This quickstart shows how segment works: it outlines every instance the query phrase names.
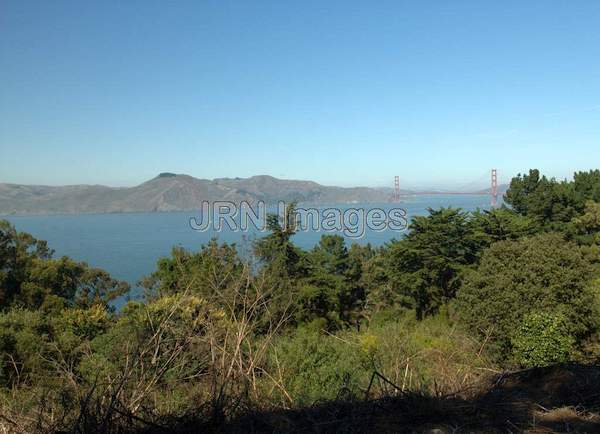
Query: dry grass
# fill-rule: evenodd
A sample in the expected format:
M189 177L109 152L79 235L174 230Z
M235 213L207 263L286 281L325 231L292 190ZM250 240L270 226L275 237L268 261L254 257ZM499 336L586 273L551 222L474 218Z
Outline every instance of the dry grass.
M445 395L433 395L401 390L401 386L392 385L395 395L376 399L360 398L324 402L308 407L292 409L267 409L253 408L247 400L234 412L229 412L230 418L215 412L212 405L199 406L185 416L164 417L150 422L138 419L131 413L122 413L120 407L113 405L109 419L111 423L85 424L85 429L79 424L64 432L79 432L103 434L226 433L365 433L434 433L438 434L463 433L600 433L600 366L562 365L496 375L473 387L466 388L464 392ZM14 420L10 423L4 420L4 432L43 432L37 431L20 430ZM86 407L88 412L94 408ZM48 430L44 432L60 432Z
M600 366L565 365L545 368L540 368L499 375L467 392L443 396L428 396L421 394L404 392L394 397L365 401L329 402L316 407L299 409L291 411L277 411L249 414L233 422L217 432L290 433L359 433L367 432L388 433L550 433L600 433Z
M570 406L552 409L536 411L533 415L534 418L533 427L528 431L532 434L557 432L572 433L581 433L585 432L589 433L598 432L600 424L600 414L582 411Z

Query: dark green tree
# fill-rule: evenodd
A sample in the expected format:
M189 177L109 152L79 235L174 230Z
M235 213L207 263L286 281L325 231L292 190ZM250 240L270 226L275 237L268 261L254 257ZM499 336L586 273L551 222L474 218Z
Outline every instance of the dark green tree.
M577 194L580 205L589 201L600 202L600 170L597 169L586 172L581 171L574 174L573 185L574 183L574 189Z
M537 169L533 169L524 175L520 174L513 178L504 198L505 202L511 206L514 211L521 215L530 217L546 227L546 229L563 231L567 229L567 223L584 211L586 200L600 200L600 171L579 172L575 173L573 181L558 181L553 178L549 179L541 175Z
M301 255L301 251L292 243L291 238L296 232L296 204L293 203L286 206L284 215L270 214L267 217L266 227L270 234L255 241L254 246L254 252L263 266L266 273L270 279L279 280L286 283L292 278L297 277L301 270L299 266Z
M526 315L534 311L551 312L564 315L570 328L569 333L581 341L598 327L598 315L594 293L590 287L591 269L578 246L571 242L567 242L561 234L549 233L514 241L503 241L492 244L484 253L477 268L468 273L457 295L456 306L459 316L474 332L482 335L492 343L500 355L511 354L510 340Z
M10 306L21 292L21 287L27 278L28 271L34 261L41 259L49 259L53 253L48 247L46 242L38 240L29 234L17 231L7 220L0 220L0 308Z
M529 215L532 207L531 203L531 197L538 189L541 182L539 170L535 169L530 169L528 174L519 174L511 180L509 187L504 196L504 201L511 206L513 210L522 215Z
M460 278L463 270L477 260L481 245L467 214L459 209L443 208L437 210L429 209L429 216L414 218L409 226L410 233L403 239L389 244L388 271L395 291L412 298L418 320L426 315L435 313L450 300L453 299L460 284Z
M198 252L192 252L180 247L174 247L170 257L161 258L157 263L157 270L141 282L148 291L150 297L180 293L188 291L204 297L207 297L226 290L233 282L238 281L244 266L238 254L236 244L218 243L216 239L211 239L207 244L202 246Z
M303 255L303 269L305 274L300 281L297 303L299 307L298 316L301 322L318 322L318 326L330 329L338 328L343 324L348 322L351 316L351 312L355 306L350 279L348 273L350 265L349 257L344 238L338 235L323 235L318 244L309 252Z
M34 309L58 309L68 305L78 305L84 307L96 304L101 304L108 308L110 302L130 290L127 284L111 278L109 274L102 270L89 267L85 262L76 262L67 257L52 259L52 252L44 241L37 240L29 234L16 231L7 221L0 221L0 309L15 306Z
M533 219L518 214L514 211L504 207L490 210L476 211L472 213L471 221L474 230L483 244L487 246L498 241L515 240L525 236L532 235L541 230Z
M600 203L597 202L591 201L586 202L584 213L578 217L574 218L572 221L572 231L581 238L578 239L585 244L600 243Z

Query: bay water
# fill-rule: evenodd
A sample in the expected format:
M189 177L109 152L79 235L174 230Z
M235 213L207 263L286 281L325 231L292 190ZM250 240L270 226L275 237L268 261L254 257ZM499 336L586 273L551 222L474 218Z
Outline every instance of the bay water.
M175 245L194 251L214 237L221 242L236 243L242 254L250 251L253 239L267 235L254 229L246 232L233 231L226 228L218 232L213 230L201 231L193 230L190 224L190 218L200 216L197 211L176 212L101 214L0 216L14 224L17 230L27 232L39 239L47 240L49 247L55 251L55 257L66 255L78 261L84 261L92 266L104 269L117 279L129 282L132 286L131 298L136 299L141 292L137 285L140 279L154 271L158 259L169 255ZM452 206L468 211L490 208L489 196L467 195L427 195L404 198L400 203L319 205L319 209L334 207L341 210L361 208L367 211L374 208L386 210L393 208L404 208L408 220L414 217L427 214L427 209ZM346 237L348 245L353 242L378 246L395 238L399 239L406 233L389 229L377 231L367 229L362 238ZM301 248L310 249L319 241L321 235L336 233L329 231L308 231L295 234L292 241Z

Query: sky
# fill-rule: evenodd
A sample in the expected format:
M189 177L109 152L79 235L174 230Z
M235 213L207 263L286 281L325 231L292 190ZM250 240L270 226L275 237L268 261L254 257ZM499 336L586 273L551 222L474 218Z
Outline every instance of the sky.
M60 1L0 0L0 182L56 185L73 184L136 185L166 171L206 178L267 175L291 179L308 179L330 185L392 186L397 174L403 187L457 188L487 184L491 167L498 168L500 182L534 167L557 179L600 166L600 1L473 0L439 1L212 1L196 0Z

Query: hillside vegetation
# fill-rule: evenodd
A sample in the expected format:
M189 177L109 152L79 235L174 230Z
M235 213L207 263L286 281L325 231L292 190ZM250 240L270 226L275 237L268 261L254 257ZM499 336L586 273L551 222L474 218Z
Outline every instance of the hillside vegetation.
M378 248L345 243L341 236L325 235L312 250L302 250L293 243L294 225L284 225L276 215L268 219L270 234L256 241L252 259L243 259L234 245L212 241L195 252L175 248L142 283L146 290L145 302L129 302L119 313L111 307L111 301L127 292L127 285L98 270L68 258L54 258L46 243L16 230L5 221L0 226L0 428L6 432L140 433L186 432L600 432L600 170L576 173L572 181L555 181L532 170L513 179L505 197L506 207L470 213L451 208L431 209L427 216L413 218L407 236ZM289 207L289 222L295 207Z

